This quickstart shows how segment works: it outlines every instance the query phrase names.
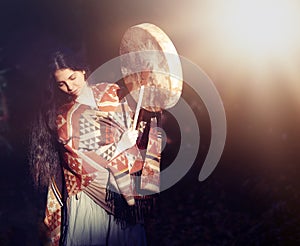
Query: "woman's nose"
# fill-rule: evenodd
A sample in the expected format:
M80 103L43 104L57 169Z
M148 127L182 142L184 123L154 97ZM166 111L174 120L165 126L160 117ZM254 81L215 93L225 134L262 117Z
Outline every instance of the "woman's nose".
M71 82L67 82L65 83L68 91L72 91L73 87Z

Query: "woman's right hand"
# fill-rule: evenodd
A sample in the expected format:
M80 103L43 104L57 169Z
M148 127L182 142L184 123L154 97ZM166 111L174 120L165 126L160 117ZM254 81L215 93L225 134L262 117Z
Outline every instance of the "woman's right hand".
M119 142L117 143L116 150L112 158L116 157L118 155L122 152L134 146L136 143L138 136L138 130L128 129L123 133Z
M121 149L125 150L134 146L136 143L138 136L138 132L137 130L129 129L125 131L121 137L121 138L117 145Z

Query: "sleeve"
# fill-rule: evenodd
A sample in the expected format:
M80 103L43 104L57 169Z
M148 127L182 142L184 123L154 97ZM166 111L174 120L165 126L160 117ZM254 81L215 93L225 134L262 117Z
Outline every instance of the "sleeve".
M146 151L144 163L141 176L141 189L148 190L157 193L159 192L160 182L160 166L162 146L162 137L161 128L157 127L159 126L157 117L151 117L150 122L150 127Z
M57 246L59 245L60 236L61 228L61 218L62 206L61 195L58 190L54 182L55 181L52 181L48 189L47 201L44 222L47 227L49 231L49 238L51 239L52 245Z

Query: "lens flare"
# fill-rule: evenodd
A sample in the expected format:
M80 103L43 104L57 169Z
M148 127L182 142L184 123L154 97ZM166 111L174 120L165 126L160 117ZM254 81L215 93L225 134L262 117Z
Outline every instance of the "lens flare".
M298 13L299 7L295 1L290 0L286 1L280 0L264 0L260 1L256 0L251 1L247 0L235 1L228 1L225 7L222 24L224 33L223 33L235 48L260 57L272 55L284 54L292 49L299 40L298 24L300 23L299 12Z

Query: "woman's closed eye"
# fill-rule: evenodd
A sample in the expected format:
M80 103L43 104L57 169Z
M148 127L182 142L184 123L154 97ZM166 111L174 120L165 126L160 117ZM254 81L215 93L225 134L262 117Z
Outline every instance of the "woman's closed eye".
M66 84L63 82L59 82L58 85L60 87L62 87Z

